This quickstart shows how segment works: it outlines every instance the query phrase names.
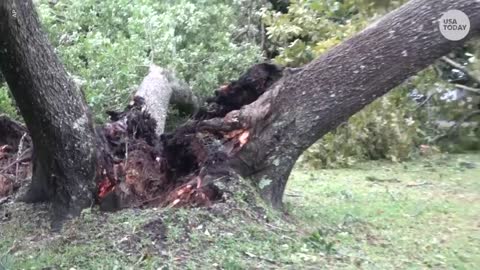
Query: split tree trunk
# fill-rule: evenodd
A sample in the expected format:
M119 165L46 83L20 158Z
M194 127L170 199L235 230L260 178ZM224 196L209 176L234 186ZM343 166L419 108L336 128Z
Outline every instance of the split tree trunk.
M199 109L199 103L198 99L188 85L180 80L171 72L152 63L149 68L149 72L142 82L135 94L136 97L141 97L144 103L145 109L156 121L156 134L159 136L164 133L168 112L169 104L175 105L182 112L192 115Z
M164 131L165 124L167 117L168 109L173 90L172 89L165 74L165 70L153 64L149 67L149 73L143 80L135 96L143 98L145 109L156 121L156 133L159 137Z
M241 109L239 113L239 122L250 126L252 139L231 162L242 176L251 178L259 188L264 199L276 207L281 207L283 194L290 173L298 157L317 140L369 104L403 82L407 78L425 68L457 46L466 41L452 42L443 37L439 30L439 20L443 13L452 9L461 10L467 14L471 23L471 36L480 31L480 1L464 0L412 0L355 36L337 46L303 68L300 72L286 76L255 102Z
M27 126L34 145L33 172L31 187L24 199L29 202L52 201L56 209L55 213L61 217L71 214L78 214L80 210L93 204L96 191L95 177L96 173L96 151L93 128L85 101L81 92L70 78L56 55L45 34L42 30L31 0L1 0L0 5L0 66Z

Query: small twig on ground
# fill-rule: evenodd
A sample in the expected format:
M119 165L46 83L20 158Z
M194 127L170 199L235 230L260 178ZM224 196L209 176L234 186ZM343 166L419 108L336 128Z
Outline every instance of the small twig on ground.
M133 265L136 266L137 266L148 257L146 253L143 253L140 257L138 261Z
M24 133L21 138L19 142L18 150L16 156L16 161L15 178L15 184L18 180L19 164L21 163L17 162L20 160L21 156L20 154L23 152L24 144L25 139L27 135L27 133Z
M417 187L421 186L432 185L432 183L430 182L422 182L420 183L409 184L405 186L407 187Z
M292 193L285 193L286 196L293 197L304 197L300 194Z
M1 198L0 199L0 205L5 204L3 203L9 202L7 201L11 198L8 196L7 197Z
M271 224L267 223L265 223L266 225L267 226L273 229L285 232L291 232L291 230L281 228Z
M237 210L246 214L251 218L254 220L257 220L257 217L252 213L251 213L248 211L244 209L238 208L232 208L232 210Z
M421 108L431 100L432 98L436 93L432 93L434 94L431 94L423 101L415 108L415 110L419 110Z
M368 176L367 175L366 180L372 182L389 183L398 183L402 182L400 180L395 178L383 179L372 176Z
M249 257L251 258L255 258L260 259L275 265L279 265L277 264L279 263L271 259L263 257L264 256L259 256L246 251L242 252Z

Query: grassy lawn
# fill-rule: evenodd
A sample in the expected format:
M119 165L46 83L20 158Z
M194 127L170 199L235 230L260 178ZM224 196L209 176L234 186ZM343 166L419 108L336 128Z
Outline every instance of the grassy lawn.
M111 214L88 210L78 219L67 224L61 234L48 230L48 209L44 206L32 206L18 203L0 206L0 269L242 269L480 269L480 154L433 157L409 163L395 164L384 162L371 162L360 164L351 169L310 171L298 168L292 175L286 193L286 214L281 214L271 210L236 207L219 204L210 209L166 209L128 210Z

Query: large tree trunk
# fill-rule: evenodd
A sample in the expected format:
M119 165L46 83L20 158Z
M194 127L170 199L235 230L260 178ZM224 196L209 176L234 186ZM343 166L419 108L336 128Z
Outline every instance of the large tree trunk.
M84 98L81 92L70 78L65 69L59 60L41 28L31 0L1 0L0 5L0 67L24 119L34 144L33 173L31 187L24 200L31 202L53 201L56 208L55 214L62 216L72 214L78 214L80 210L91 205L94 201L96 188L95 180L96 172L96 151L93 128Z
M297 159L304 151L325 134L333 129L370 103L380 97L412 75L425 68L439 58L467 40L452 42L443 37L439 30L439 20L443 13L451 9L460 9L469 16L471 24L471 36L480 30L480 1L464 0L412 0L355 36L337 46L306 66L299 72L286 76L255 102L241 109L237 120L251 130L251 140L231 162L241 175L253 179L261 191L262 197L277 207L281 206L283 193L290 173Z

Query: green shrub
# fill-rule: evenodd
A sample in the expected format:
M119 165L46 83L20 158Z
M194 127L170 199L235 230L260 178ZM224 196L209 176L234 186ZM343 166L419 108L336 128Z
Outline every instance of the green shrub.
M6 114L14 118L18 118L17 111L16 113L16 109L14 106L7 87L6 84L2 86L0 84L0 114Z

